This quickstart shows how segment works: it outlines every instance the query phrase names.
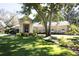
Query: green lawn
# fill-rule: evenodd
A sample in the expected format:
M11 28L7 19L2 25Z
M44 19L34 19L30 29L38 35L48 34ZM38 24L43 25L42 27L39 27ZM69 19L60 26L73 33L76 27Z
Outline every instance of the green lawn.
M42 39L44 38L31 36L27 37L24 37L20 36L22 37L18 36L3 36L5 37L0 37L0 55L7 56L53 56L51 55L56 56L66 55L64 56L69 55L67 56L72 55L76 55L76 53L66 48L62 47L61 47L58 45L54 43L45 41L45 40Z

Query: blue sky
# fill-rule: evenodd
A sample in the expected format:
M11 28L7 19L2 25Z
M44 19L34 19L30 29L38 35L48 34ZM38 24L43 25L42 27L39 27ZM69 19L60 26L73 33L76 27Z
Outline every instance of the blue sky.
M5 9L3 10L8 11L16 14L17 10L18 11L21 11L21 8L22 4L12 3L0 3L0 9ZM29 17L33 19L33 17L34 19L33 14L37 14L36 13L33 9L32 12L34 13L29 16ZM21 14L17 14L20 18L22 15Z
M4 10L12 12L12 13L16 13L16 11L20 11L21 9L21 4L13 3L0 3L0 9L4 9Z
M3 10L8 11L12 13L17 14L17 15L19 18L23 15L21 14L16 13L17 11L21 11L21 7L22 5L21 4L13 3L0 3L0 9L5 9Z

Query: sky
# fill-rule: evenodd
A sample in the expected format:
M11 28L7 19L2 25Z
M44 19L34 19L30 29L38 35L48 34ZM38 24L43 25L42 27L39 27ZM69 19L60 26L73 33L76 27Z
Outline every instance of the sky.
M0 3L0 9L5 9L3 10L8 11L12 13L17 14L18 17L23 16L20 14L18 14L15 12L20 11L21 11L21 7L22 5L21 4L13 3Z
M8 11L16 14L17 11L21 11L22 9L21 8L22 4L12 3L0 3L0 9L5 9L3 10ZM33 15L33 14L37 14L36 13L33 9L32 12L32 13L34 13L29 16L32 20L34 18ZM17 15L20 19L23 15L21 14L17 14Z
M0 9L5 9L3 10L11 12L15 14L16 14L17 11L21 11L22 9L21 8L22 4L16 3L0 3ZM32 14L29 16L32 20L34 18L33 15L37 13L36 12L35 10L32 10ZM18 14L17 12L17 15L20 19L23 15L22 14Z
M21 6L21 4L13 3L0 3L0 9L5 9L3 10L9 11L15 13L17 12L15 11L20 11L21 9L22 4Z

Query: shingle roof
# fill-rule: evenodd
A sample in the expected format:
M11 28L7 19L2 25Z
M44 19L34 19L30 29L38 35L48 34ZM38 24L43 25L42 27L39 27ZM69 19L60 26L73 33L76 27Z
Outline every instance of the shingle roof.
M60 21L58 22L51 22L51 26L59 26L67 25L71 24L67 21ZM33 24L33 27L43 27L43 25L38 22L37 22ZM48 22L47 25L49 24Z
M60 26L67 25L71 24L67 21L61 21L57 22L53 22L52 21L51 26L55 26L57 25Z

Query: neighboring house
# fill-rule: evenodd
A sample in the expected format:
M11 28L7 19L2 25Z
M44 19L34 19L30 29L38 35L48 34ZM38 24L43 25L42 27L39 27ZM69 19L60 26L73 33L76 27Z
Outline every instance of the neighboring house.
M51 22L51 32L54 33L62 33L67 32L69 28L68 27L69 24L70 26L69 22L65 21L61 21L57 22ZM34 23L33 26L33 30L37 31L41 33L44 33L45 31L45 29L43 25L39 23ZM48 24L47 25L48 27Z
M38 22L34 23L33 24L33 31L44 33L45 31L44 25L43 25Z
M43 25L38 22L34 23L31 22L33 21L29 18L28 18L24 20L23 19L22 17L19 22L20 24L19 31L22 33L33 33L33 31L37 31L39 33L44 33L45 31L45 29ZM68 31L68 25L70 25L69 22L65 21L60 21L58 22L51 22L51 32L56 33L63 33L67 31ZM48 25L48 24L47 23L47 25Z

